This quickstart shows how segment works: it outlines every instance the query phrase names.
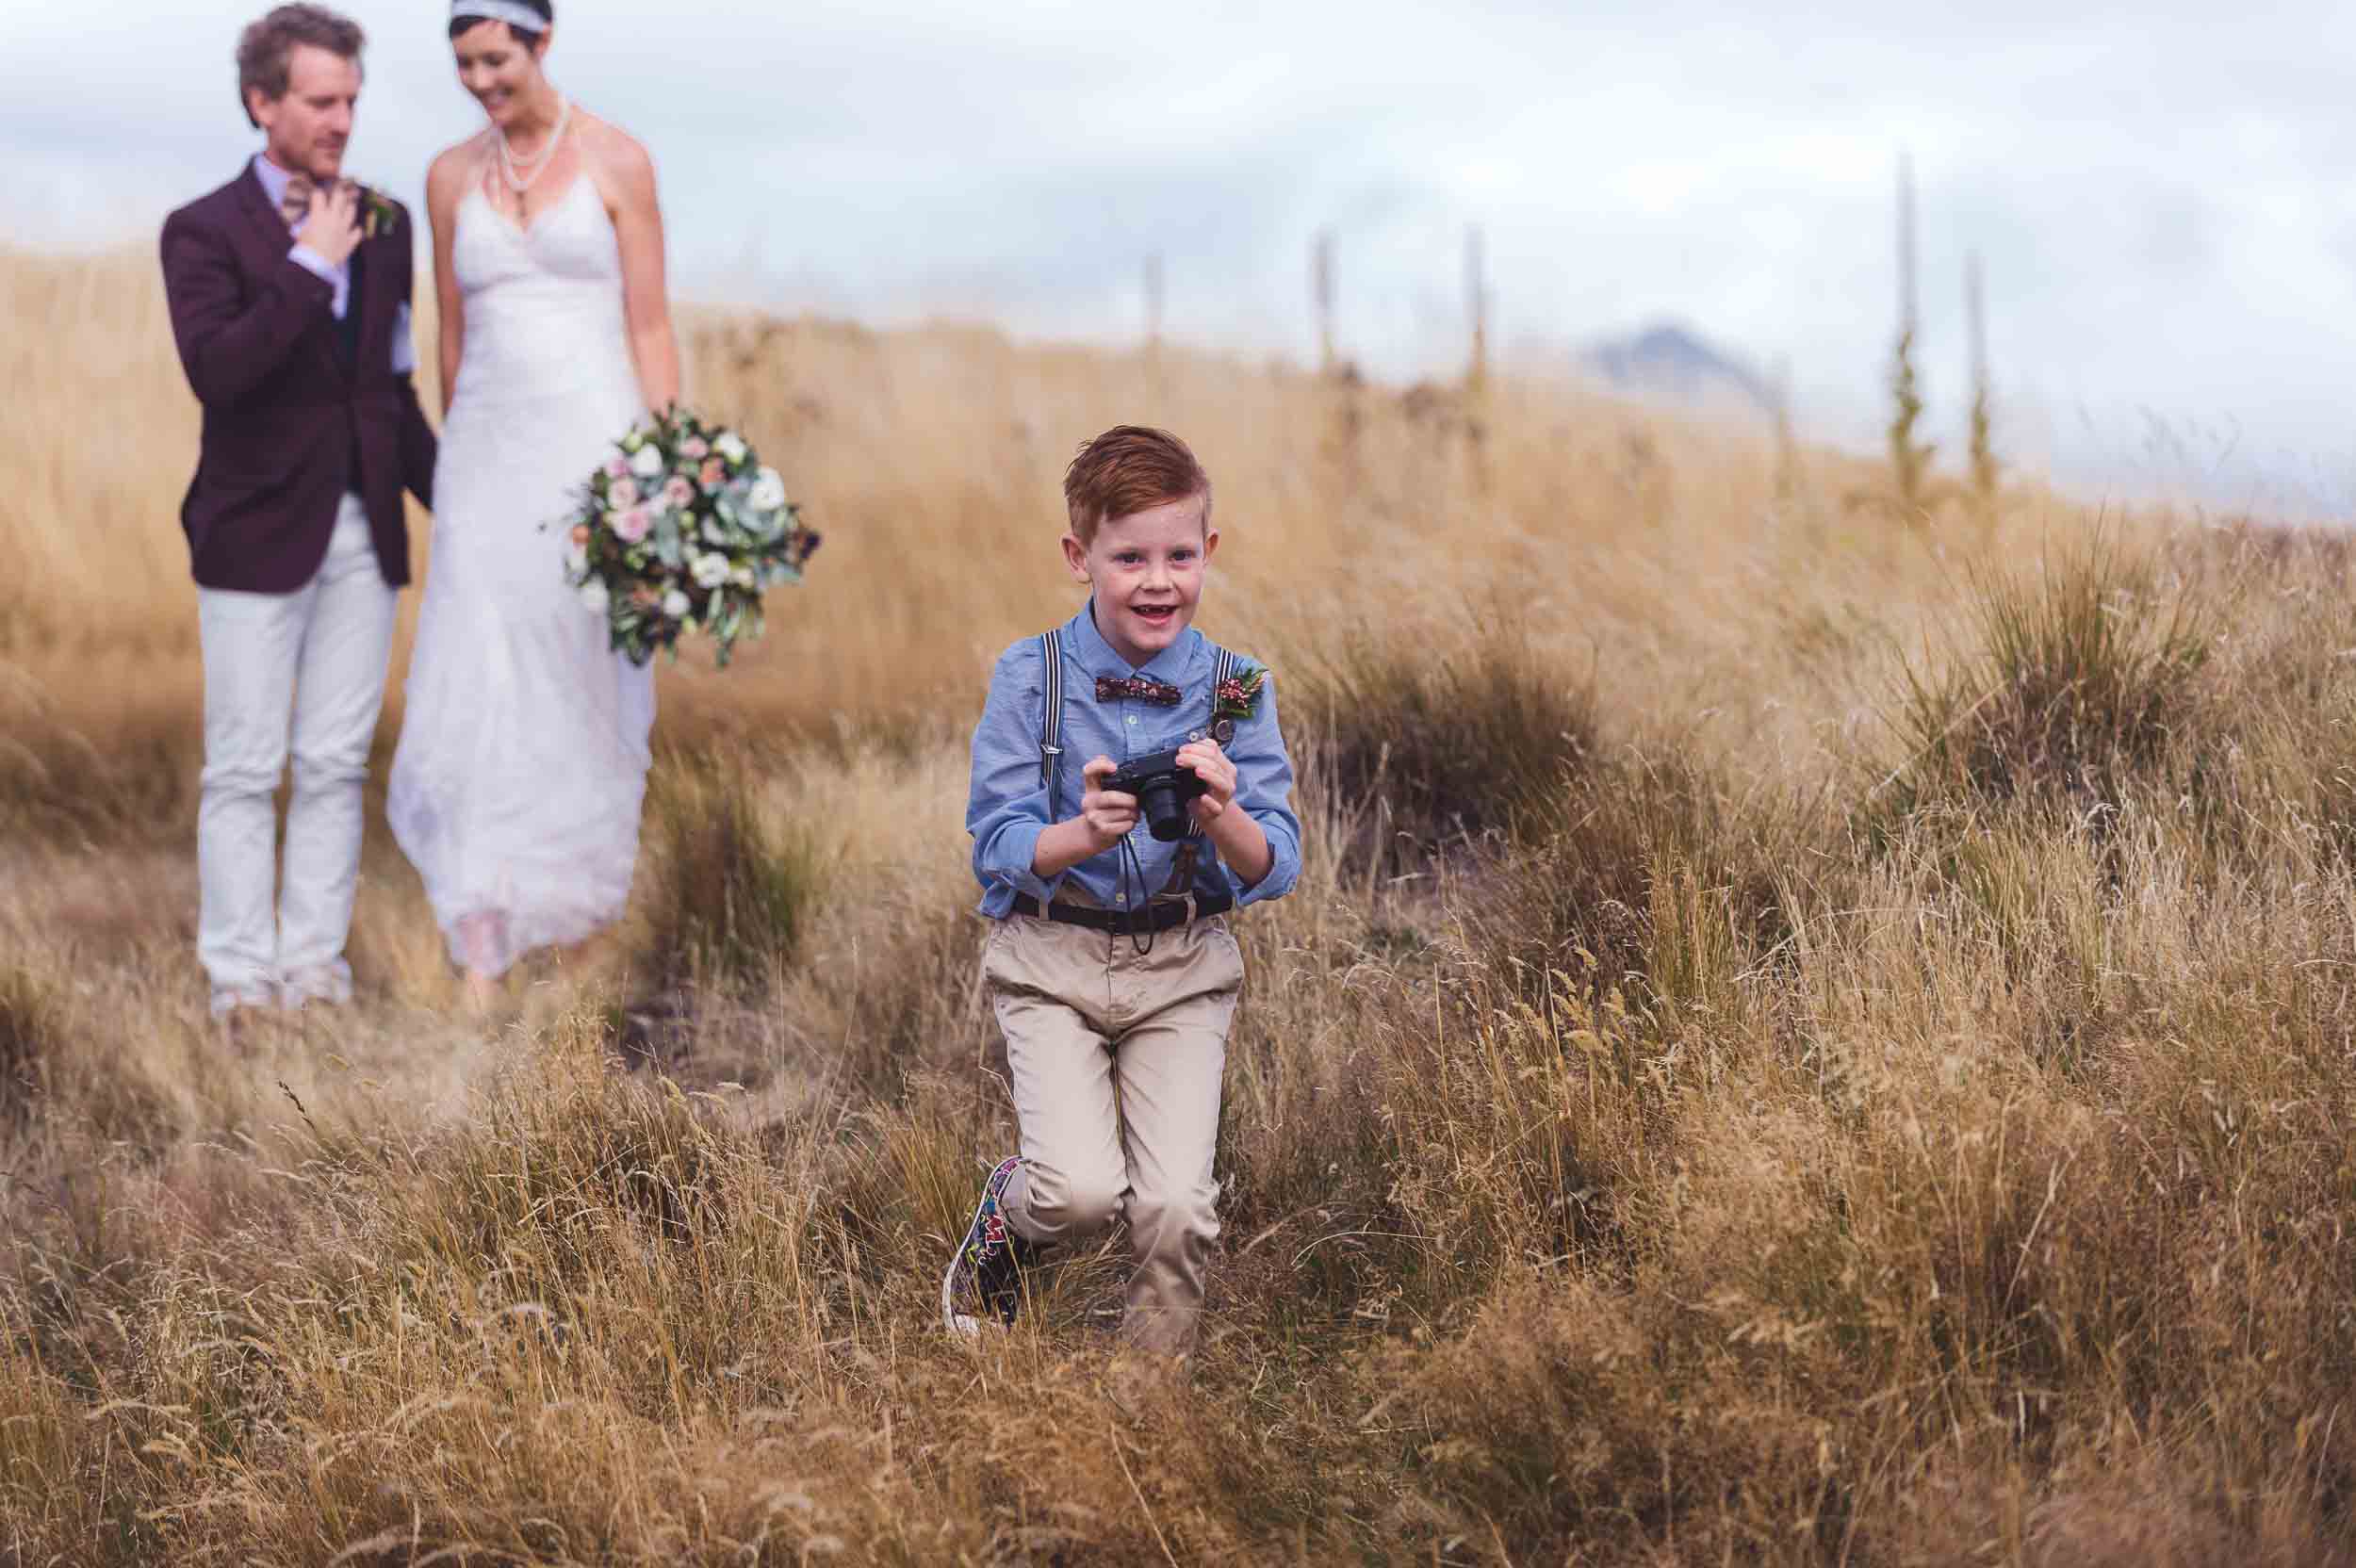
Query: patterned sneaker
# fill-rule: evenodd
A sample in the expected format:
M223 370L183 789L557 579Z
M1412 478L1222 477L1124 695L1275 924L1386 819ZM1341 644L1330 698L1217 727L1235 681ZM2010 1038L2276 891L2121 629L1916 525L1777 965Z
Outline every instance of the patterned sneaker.
M1037 1261L1035 1246L1010 1230L1000 1210L1004 1191L1021 1163L1016 1156L1003 1160L987 1179L976 1211L943 1276L941 1291L942 1322L952 1333L977 1336L986 1315L1009 1327L1015 1321L1022 1296L1021 1271Z

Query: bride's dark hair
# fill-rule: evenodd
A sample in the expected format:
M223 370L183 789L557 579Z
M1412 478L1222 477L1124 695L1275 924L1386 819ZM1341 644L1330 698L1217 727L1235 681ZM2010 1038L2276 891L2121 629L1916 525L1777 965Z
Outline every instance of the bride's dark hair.
M511 22L505 24L512 37L528 50L536 50L546 36L547 29L530 30ZM449 25L449 37L453 40L482 24L486 19L472 17L453 18ZM518 0L521 5L544 17L551 27L553 24L553 0Z

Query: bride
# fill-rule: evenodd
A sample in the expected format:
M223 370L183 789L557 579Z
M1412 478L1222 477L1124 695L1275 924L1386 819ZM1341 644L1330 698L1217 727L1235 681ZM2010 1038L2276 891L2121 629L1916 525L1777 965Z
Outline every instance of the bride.
M633 422L677 400L680 368L665 293L663 236L651 161L635 139L564 98L543 71L553 27L553 0L453 0L449 29L459 77L489 119L485 130L436 156L426 181L434 246L444 413L430 563L386 808L394 835L417 869L474 1004L488 1006L498 979L523 952L582 939L621 914L631 884L654 708L652 673L608 650L607 630L565 584L563 531L545 527L567 512L573 491Z

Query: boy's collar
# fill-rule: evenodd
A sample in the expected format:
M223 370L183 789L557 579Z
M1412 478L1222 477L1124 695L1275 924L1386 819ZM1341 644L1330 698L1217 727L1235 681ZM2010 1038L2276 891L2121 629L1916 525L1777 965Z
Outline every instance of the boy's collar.
M1079 656L1084 668L1091 675L1123 678L1140 673L1170 684L1182 686L1202 633L1190 626L1170 645L1142 665L1134 666L1106 642L1095 623L1092 596L1067 628L1069 644Z

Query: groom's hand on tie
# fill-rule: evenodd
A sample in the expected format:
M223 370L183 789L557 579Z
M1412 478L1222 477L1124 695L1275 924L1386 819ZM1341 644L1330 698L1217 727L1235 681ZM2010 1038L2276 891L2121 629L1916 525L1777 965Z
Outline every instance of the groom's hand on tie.
M301 200L307 215L295 237L298 245L307 248L333 267L345 266L362 237L359 223L359 194L357 186L350 181L339 181L331 188L319 188L299 178L289 184L287 198L289 205Z

